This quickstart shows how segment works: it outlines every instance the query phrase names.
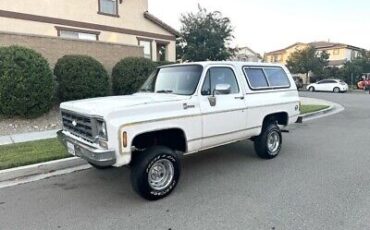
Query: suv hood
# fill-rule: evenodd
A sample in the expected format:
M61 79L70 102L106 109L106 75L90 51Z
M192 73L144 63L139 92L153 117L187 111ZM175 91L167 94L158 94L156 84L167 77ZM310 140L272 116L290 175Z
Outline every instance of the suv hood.
M183 100L189 97L180 95L168 94L144 93L139 93L134 95L122 96L118 96L104 97L88 99L66 102L62 103L60 106L61 109L83 114L99 116L106 117L109 113L136 106L148 104L170 102Z

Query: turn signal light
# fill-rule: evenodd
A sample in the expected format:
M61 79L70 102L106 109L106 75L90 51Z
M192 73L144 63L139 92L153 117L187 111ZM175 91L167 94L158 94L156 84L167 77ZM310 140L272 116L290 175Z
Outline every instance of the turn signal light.
M122 146L126 148L127 146L127 134L128 133L124 132L122 134Z

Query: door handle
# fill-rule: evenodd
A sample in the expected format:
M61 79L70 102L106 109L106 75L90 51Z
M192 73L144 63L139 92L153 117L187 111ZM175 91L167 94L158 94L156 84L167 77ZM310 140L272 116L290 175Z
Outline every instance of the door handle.
M239 97L234 97L234 99L238 99L243 100L244 98L244 96L237 96Z

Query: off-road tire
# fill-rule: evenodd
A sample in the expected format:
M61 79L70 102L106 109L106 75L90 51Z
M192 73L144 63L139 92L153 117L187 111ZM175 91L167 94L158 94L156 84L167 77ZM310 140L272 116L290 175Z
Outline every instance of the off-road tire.
M167 147L161 146L156 146L148 149L142 152L138 152L134 153L133 160L131 166L131 183L133 188L139 195L145 199L150 200L158 200L163 198L169 195L175 188L179 180L181 172L181 164L180 159L177 153ZM173 176L168 185L164 188L160 190L156 190L150 185L149 178L150 171L153 165L157 162L162 160L171 163L173 167Z
M255 138L254 145L256 153L260 158L265 159L272 159L276 157L280 153L282 141L282 137L281 132L279 128L276 123L272 122L269 122L263 126L261 134ZM271 151L268 146L268 143L270 135L277 135L278 137L278 145L275 150Z

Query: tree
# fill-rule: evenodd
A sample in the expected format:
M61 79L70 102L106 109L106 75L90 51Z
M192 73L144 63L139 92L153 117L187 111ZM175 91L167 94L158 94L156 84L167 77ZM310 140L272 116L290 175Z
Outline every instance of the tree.
M178 54L178 58L184 61L201 61L210 60L214 61L221 60L225 60L233 56L236 50L228 46L234 37L232 34L234 32L229 18L223 16L219 11L209 12L205 9L199 6L199 11L196 13L188 13L181 16L180 20L182 24L181 31L181 37L178 41L177 50Z
M363 51L359 57L351 61L346 62L341 70L341 73L340 78L341 78L349 83L354 83L358 80L362 73L370 73L370 52Z
M324 69L327 65L328 64L329 54L324 51L325 52L321 52L318 56L318 54L315 48L311 46L310 46L305 49L296 51L297 52L292 53L287 62L287 66L291 72L295 73L306 74L308 80L309 82L309 73L312 72L316 74L322 74L324 70Z

